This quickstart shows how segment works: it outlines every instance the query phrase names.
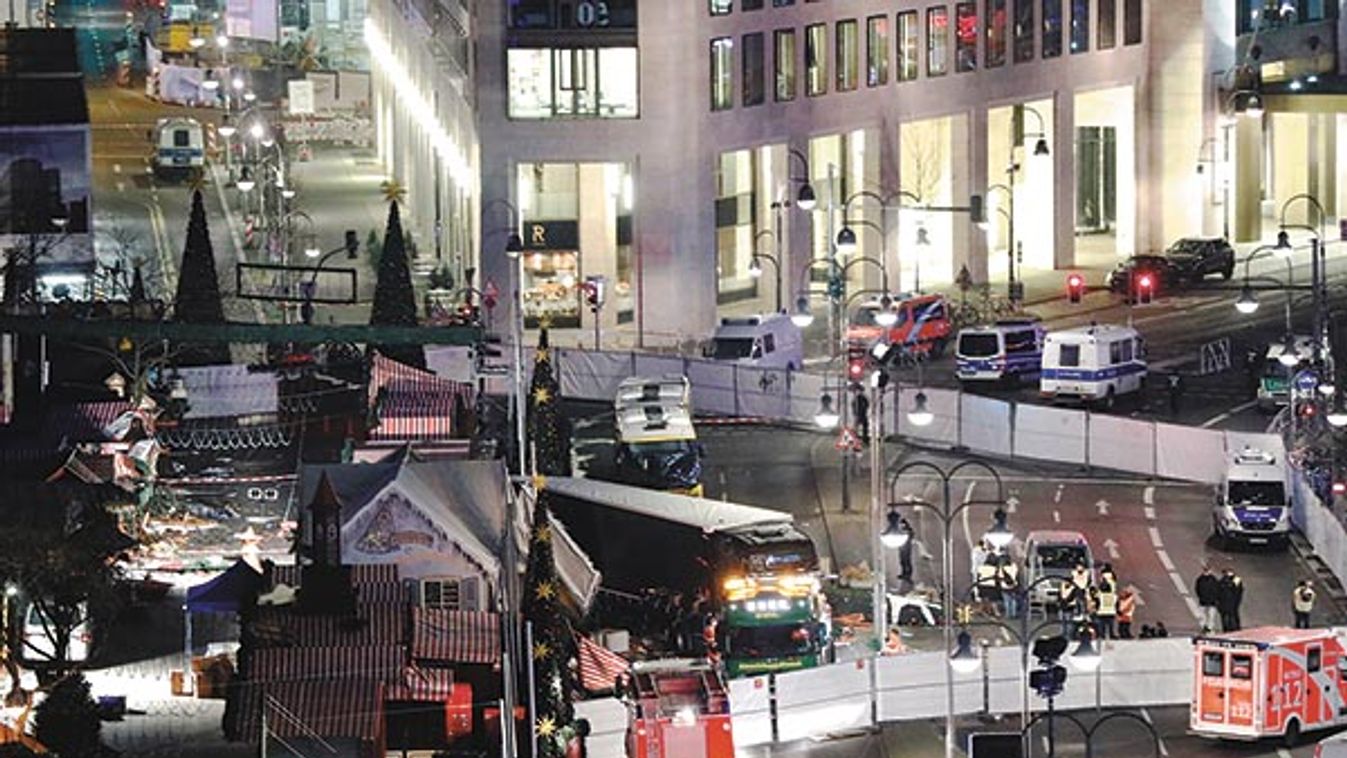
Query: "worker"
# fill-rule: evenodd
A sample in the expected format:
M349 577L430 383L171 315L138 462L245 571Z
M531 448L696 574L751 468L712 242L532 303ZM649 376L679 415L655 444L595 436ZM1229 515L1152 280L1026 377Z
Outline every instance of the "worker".
M998 580L999 558L993 554L986 557L981 564L976 567L975 595L984 613L994 612L1001 600L1001 593Z
M1134 617L1137 604L1137 595L1134 587L1128 585L1119 596L1117 613L1118 637L1122 639L1132 639L1131 625Z
M1020 610L1020 593L1018 569L1013 559L1008 555L1003 553L998 558L997 572L996 574L1002 602L1004 615L1008 618L1018 618Z
M1307 580L1301 580L1293 590L1292 597L1294 620L1295 629L1309 629L1316 594L1312 587L1312 583Z
M1115 623L1118 611L1118 597L1115 584L1103 580L1098 586L1096 596L1095 627L1097 631L1097 637L1101 639L1111 639L1115 637Z

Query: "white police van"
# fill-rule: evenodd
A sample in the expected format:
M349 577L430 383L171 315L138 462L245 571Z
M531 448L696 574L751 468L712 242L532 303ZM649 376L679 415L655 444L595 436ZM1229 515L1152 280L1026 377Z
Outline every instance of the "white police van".
M703 357L716 361L723 361L761 368L797 370L803 367L804 355L803 337L799 328L785 314L768 314L734 318L723 318L709 342L703 348Z
M1041 366L1042 352L1046 331L1035 317L997 320L994 324L960 329L956 344L956 376L961 382L976 381L1018 381L1023 376L1038 373Z
M1139 391L1143 385L1147 373L1144 340L1138 331L1130 327L1103 324L1050 332L1045 338L1040 375L1040 394L1053 399L1100 403L1110 408L1118 396Z
M1247 445L1234 455L1217 489L1213 510L1213 530L1223 547L1234 541L1252 545L1273 544L1285 547L1289 542L1291 526L1285 466L1270 453Z

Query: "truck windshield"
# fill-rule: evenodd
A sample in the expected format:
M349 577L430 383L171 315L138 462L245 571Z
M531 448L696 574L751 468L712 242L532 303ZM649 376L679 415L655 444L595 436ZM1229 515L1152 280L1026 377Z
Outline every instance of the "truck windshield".
M1282 483L1273 481L1231 481L1228 485L1227 502L1232 505L1259 505L1263 506L1278 505L1285 505L1285 497Z
M691 451L693 443L687 440L672 440L666 441L632 443L627 445L627 449L630 456L636 460L659 458Z
M713 347L712 360L734 360L749 357L752 352L753 342L752 338L715 338Z
M814 634L810 630L810 624L797 623L771 626L752 626L736 627L730 630L727 641L727 653L732 656L742 658L762 658L813 653L816 646Z
M1042 568L1047 569L1069 570L1074 568L1079 564L1088 565L1088 557L1084 547L1077 545L1040 545L1037 549L1038 560Z
M991 333L960 334L957 354L976 358L996 355L999 351L999 341L996 334Z

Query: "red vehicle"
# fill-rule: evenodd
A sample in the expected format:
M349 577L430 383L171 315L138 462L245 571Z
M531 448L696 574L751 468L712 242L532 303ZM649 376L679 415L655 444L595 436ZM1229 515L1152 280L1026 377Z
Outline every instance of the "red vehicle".
M718 670L707 661L684 659L634 662L625 687L624 698L628 709L627 758L734 758L731 718L727 692Z
M1294 744L1302 732L1329 728L1347 723L1347 688L1341 667L1347 666L1346 640L1330 629L1299 630L1280 627L1262 627L1228 634L1194 637L1194 687L1190 718L1190 732L1204 737L1253 740L1265 737L1283 737L1288 744Z
M939 294L901 296L888 307L895 317L895 323L886 329L889 343L902 346L908 357L941 357L953 331L946 299ZM857 352L866 350L885 335L886 327L879 323L882 306L877 300L860 305L853 314L847 329L847 337L850 348Z

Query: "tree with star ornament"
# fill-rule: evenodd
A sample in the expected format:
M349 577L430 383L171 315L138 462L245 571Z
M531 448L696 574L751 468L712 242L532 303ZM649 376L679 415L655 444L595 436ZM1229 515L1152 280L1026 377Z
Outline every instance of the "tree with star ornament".
M527 404L527 424L528 438L536 463L537 473L550 476L569 476L571 471L569 423L560 410L560 387L553 369L547 329L544 325L540 334Z
M538 758L564 758L566 745L574 732L574 713L572 698L577 689L569 663L573 653L573 643L562 602L562 587L553 556L549 499L545 477L539 475L534 479L537 498L530 537L522 603L523 619L531 625L532 645L529 654L532 660L535 707L532 727L538 738Z

